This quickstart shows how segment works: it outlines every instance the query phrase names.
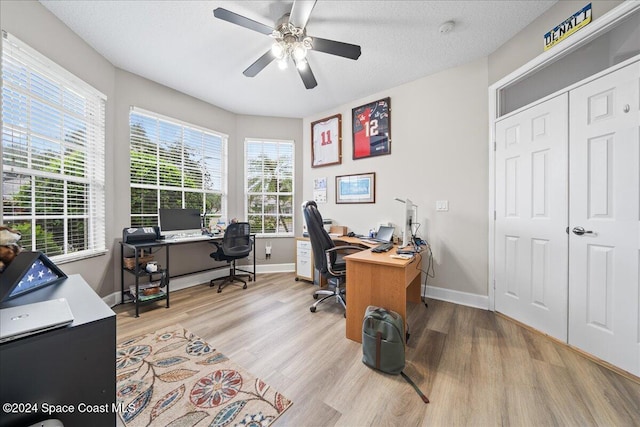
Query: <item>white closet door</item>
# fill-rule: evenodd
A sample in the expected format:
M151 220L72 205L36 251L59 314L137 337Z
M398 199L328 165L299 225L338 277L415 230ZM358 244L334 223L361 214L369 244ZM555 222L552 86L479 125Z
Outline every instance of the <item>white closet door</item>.
M581 235L570 232L569 313L569 343L636 375L640 375L640 319L639 270L640 248L640 140L640 63L635 63L570 92L570 228L581 227L588 232Z
M496 187L495 258L495 310L564 341L567 339L568 251L568 237L566 233L568 218L568 151L568 95L565 93L496 123Z

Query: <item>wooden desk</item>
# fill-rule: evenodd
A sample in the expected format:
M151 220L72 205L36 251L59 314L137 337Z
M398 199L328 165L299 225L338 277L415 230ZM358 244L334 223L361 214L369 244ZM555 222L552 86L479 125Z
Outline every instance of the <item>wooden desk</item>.
M380 243L371 243L363 241L361 238L355 237L341 236L339 237L333 237L332 240L338 245L342 243L349 245L360 246L364 248L372 248L378 245Z
M357 342L362 342L362 323L367 306L373 305L397 312L406 321L406 311L407 301L420 302L421 268L419 255L409 260L391 258L396 252L395 248L385 253L374 253L370 250L366 250L349 255L345 257L347 265L346 284L346 337ZM339 238L351 244L355 244L354 238Z

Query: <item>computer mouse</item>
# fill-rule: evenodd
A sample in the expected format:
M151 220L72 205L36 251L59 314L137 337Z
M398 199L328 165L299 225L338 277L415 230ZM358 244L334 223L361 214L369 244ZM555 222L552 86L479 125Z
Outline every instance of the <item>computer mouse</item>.
M355 235L355 233L353 232L348 232L347 235L349 237L354 237Z

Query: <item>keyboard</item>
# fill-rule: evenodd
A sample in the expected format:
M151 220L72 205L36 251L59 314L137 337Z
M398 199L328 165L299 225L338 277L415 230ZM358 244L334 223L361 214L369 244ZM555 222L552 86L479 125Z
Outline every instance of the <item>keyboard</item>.
M361 241L367 243L372 244L376 244L385 243L378 240L370 239L361 239Z
M206 240L210 240L212 237L208 235L204 235L201 234L197 235L174 235L166 238L165 241L168 242L178 242L191 241Z
M392 249L394 245L393 246L393 243L386 242L388 243L384 243L380 244L372 249L372 252L378 253L382 252L386 252Z

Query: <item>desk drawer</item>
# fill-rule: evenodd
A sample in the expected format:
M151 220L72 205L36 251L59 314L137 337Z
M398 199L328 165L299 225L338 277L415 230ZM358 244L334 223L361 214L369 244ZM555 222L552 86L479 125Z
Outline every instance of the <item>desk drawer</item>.
M310 252L312 249L311 242L306 240L297 240L297 247L298 251L306 251Z
M313 281L314 277L313 272L314 265L313 264L313 255L310 241L303 239L296 239L296 274L297 278L304 278L302 279Z
M310 250L298 248L297 255L297 256L299 259L303 259L310 260L312 257L312 253Z
M302 260L304 259L298 259L296 266L296 270L297 276L308 279L308 280L312 280L313 276L312 274L313 264L310 259Z

